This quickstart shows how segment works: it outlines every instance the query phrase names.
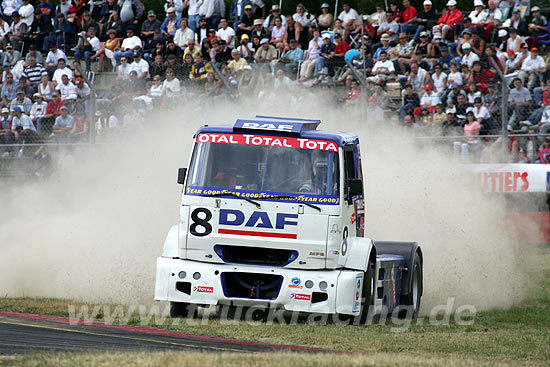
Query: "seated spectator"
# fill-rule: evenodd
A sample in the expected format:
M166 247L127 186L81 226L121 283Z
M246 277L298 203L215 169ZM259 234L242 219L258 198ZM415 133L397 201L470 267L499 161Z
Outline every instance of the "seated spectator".
M427 57L428 53L428 33L424 31L420 33L420 42L415 47L412 53L410 58L403 57L398 59L399 67L401 71L406 71L408 66L409 66L413 63L418 63L417 58L421 59ZM385 35L381 39L382 45L382 49L386 48L386 44L389 49L389 36ZM378 50L374 53L374 57L376 60Z
M394 68L402 73L406 72L406 69L402 70L400 68L398 60L401 58L406 59L410 59L412 55L413 48L408 41L406 33L401 33L398 37L399 42L396 46L391 48L387 51L390 56L390 60L394 61Z
M187 47L189 43L195 43L196 36L192 29L188 27L186 18L182 18L180 24L180 28L176 32L174 38L174 43L179 47L183 49Z
M434 92L433 87L431 84L426 84L424 87L425 92L423 94L420 101L421 108L429 111L429 113L433 113L435 110L435 106L441 103L441 101L438 95Z
M410 84L415 92L419 92L425 85L430 83L430 74L424 69L419 67L418 63L414 63L410 65L411 70L408 76L406 76L404 82L402 78L400 78L400 82L403 84L408 85Z
M347 92L345 100L345 104L347 105L356 104L360 102L361 91L358 86L358 82L356 80L352 80L350 84L349 90Z
M334 51L336 47L334 43L333 43L329 34L325 34L322 36L323 44L320 50L320 55L315 66L315 70L314 75L317 76L321 73L326 66L328 67L327 63L334 55ZM326 73L328 74L328 69Z
M14 78L12 72L7 72L4 78L4 82L2 86L0 95L2 99L2 106L5 107L9 106L10 102L15 98L18 87L18 85L14 82Z
M251 38L257 37L261 40L265 38L270 38L271 33L273 29L273 26L271 29L268 33L260 20L255 20L253 24L253 29L251 32ZM286 22L283 22L283 26L287 27L285 25ZM276 19L280 19L278 18L273 18ZM275 23L274 26L275 28Z
M138 80L147 80L149 77L149 65L146 61L142 59L142 55L140 51L137 51L133 53L133 59L134 61L130 64L129 71L136 71Z
M47 103L43 101L42 97L39 93L35 93L33 97L34 97L34 102L31 107L30 113L30 117L33 123L37 128L37 134L41 134L42 120L46 113Z
M515 122L526 120L529 115L530 111L531 101L531 95L528 89L524 87L522 83L520 78L515 78L513 81L514 88L509 91L508 102L511 108L509 108L509 115L515 114Z
M61 114L60 109L64 106L64 102L61 99L59 93L56 91L52 93L52 100L48 104L46 108L46 112L40 121L40 126L37 128L40 132L41 136L46 136L50 134L53 125L57 116Z
M114 53L114 57L117 62L117 65L120 65L120 60L123 56L127 58L132 57L133 52L141 49L143 45L141 39L134 34L134 30L132 28L128 28L126 32L127 38L124 39L121 46L121 50Z
M403 33L409 34L414 32L413 41L418 42L420 33L425 30L430 31L437 21L436 14L432 7L432 3L431 0L424 0L423 5L423 10L419 12L416 16L406 21L402 22L400 31Z
M446 92L447 88L447 74L442 71L442 67L439 63L434 66L434 73L431 74L431 78L433 81L434 90L435 94L436 94L441 97Z
M208 73L206 79L204 83L204 92L203 97L210 97L218 95L223 84L222 81L217 78L216 77L214 73Z
M146 20L142 23L141 30L141 35L140 33L141 39L145 42L152 39L154 35L155 30L160 30L162 23L157 19L156 14L153 10L149 10L147 14ZM176 30L176 35L178 34ZM187 25L187 19L186 22Z
M41 76L44 74L47 74L45 69L42 65L37 63L35 57L30 57L27 65L24 67L23 74L27 79L31 86L36 90L37 87L41 80Z
M165 52L165 58L169 58L167 57L173 54L176 59L177 63L181 64L183 61L183 50L176 45L173 40L168 40L167 42L167 46Z
M13 118L10 113L9 109L6 107L1 108L0 121L0 144L14 144L15 137L11 130L12 122ZM13 156L13 148L9 147L5 147L5 149L2 155L3 158Z
M32 121L28 115L23 113L23 110L19 106L15 106L11 109L14 114L12 122L12 131L15 136L15 141L20 144L30 144L37 143L39 139L39 136L35 127Z
M282 26L282 22L280 18L275 18L275 24L271 33L271 38L269 42L272 45L278 48L281 52L287 48L288 44L287 39L288 37L286 28ZM261 24L261 20L257 20L260 22Z
M98 119L95 126L97 135L103 138L107 137L115 133L118 129L120 125L119 121L115 115L111 113L108 109L104 108L98 112Z
M111 30L115 31L116 37L117 38L123 38L124 36L124 25L120 18L119 13L115 11L110 15L109 20L105 26L105 32L107 31L111 31Z
M286 18L285 16L281 14L280 9L278 5L273 5L271 10L271 14L266 18L263 24L263 29L264 27L267 32L271 32L273 28L275 24L274 20L278 18L282 20L282 24L285 29L287 25L286 22ZM264 37L260 37L260 39L265 38L265 35ZM254 35L250 35L251 39Z
M470 43L464 43L462 46L462 52L465 54L462 56L461 63L462 65L466 65L471 69L475 61L479 61L480 60L479 55L473 52Z
M162 80L165 76L165 72L167 67L165 66L164 61L161 55L156 55L154 59L154 62L150 65L150 69L149 70L151 75L159 76ZM187 54L185 60L189 59L190 58L192 64L193 60L193 59L190 54ZM184 64L187 62L186 60Z
M240 53L238 50L234 49L232 52L232 56L233 60L230 61L227 67L232 73L240 74L244 71L244 67L248 65L247 61L243 58L242 58Z
M37 91L45 102L49 102L52 98L52 94L55 89L55 83L51 82L48 75L44 74L41 78L41 81L37 88Z
M529 36L529 32L527 23L525 19L521 17L521 12L519 8L517 8L512 12L512 16L508 19L502 24L502 28L508 28L510 35L513 28L515 32L516 31L518 35L524 37Z
M116 38L116 31L112 29L107 31L108 40L101 45L99 50L91 57L92 60L99 59L98 64L98 71L104 71L104 66L103 66L105 58L109 59L113 70L116 68L116 61L114 57L114 53L121 45L121 40L118 38Z
M474 117L479 124L481 128L483 135L495 133L495 127L491 117L491 115L487 107L483 104L481 96L474 99L473 107L468 107L467 112L471 111L474 115Z
M314 70L319 57L321 52L321 48L323 45L323 41L318 30L313 30L313 38L309 42L308 48L305 57L305 59L301 66L300 75L300 80L304 81L310 79L313 75Z
M58 61L57 68L54 73L53 76L52 80L55 86L60 84L62 81L62 76L65 75L67 76L69 80L73 80L73 71L69 68L67 67L65 63L65 59L59 59Z
M387 59L387 52L381 51L379 60L375 64L371 72L372 76L366 79L367 83L372 82L379 84L383 84L389 75L394 74L395 72L394 66L392 61Z
M30 114L32 103L31 99L26 96L24 91L22 89L18 89L15 98L11 101L10 106L10 110L13 111L15 107L18 107L21 111L23 113L27 115Z
M234 19L234 29L236 29L237 37L241 37L245 34L250 36L252 31L254 27L254 20L255 22L253 11L253 7L249 1L240 1L241 5L245 5L241 15L236 19Z
M63 13L56 14L56 20L54 23L54 30L53 35L47 36L45 39L45 43L55 43L59 49L61 49L65 51L70 48L75 44L76 36L76 29L75 25L71 22L67 21Z
M238 91L243 94L250 96L253 94L256 86L256 77L253 75L251 66L249 65L248 65L244 67L243 74L238 84Z
M75 115L73 127L70 132L70 136L72 141L77 142L88 138L89 131L90 125L85 113L83 110L78 109L75 111Z
M437 24L433 27L433 31L434 35L439 33L441 35L442 39L446 39L448 34L452 34L455 28L455 25L463 22L463 15L461 11L457 7L457 2L454 0L449 0L447 3L447 11L438 19Z
M67 106L62 106L60 109L61 114L55 118L55 122L53 126L53 138L56 143L66 143L74 126L74 118L69 115Z
M296 13L292 17L294 23L295 33L293 38L297 40L301 44L303 48L307 47L307 42L309 35L309 28L310 30L312 20L316 19L310 15L307 10L303 4L299 3L296 7Z
M153 105L156 107L160 106L162 98L164 97L164 90L162 82L162 79L160 75L155 75L152 80L153 81L151 86L147 95L153 99Z
M117 66L117 79L124 81L128 80L128 76L129 68L128 59L125 55L120 58L120 65Z
M487 3L488 8L487 11L487 17L481 23L481 28L485 29L484 38L486 42L491 42L491 38L495 27L501 23L503 19L503 15L499 8L497 8L497 2L494 0L489 0Z
M276 48L269 44L269 40L267 38L263 38L260 43L261 47L256 51L255 57L255 61L258 67L266 66L268 67L270 62L277 58L277 53Z
M166 70L166 78L163 83L163 91L166 102L170 108L175 108L180 98L181 88L180 82L175 76L174 71L170 68Z
M318 30L323 31L327 30L332 27L333 23L334 23L334 19L333 15L329 12L329 6L326 2L321 5L321 13L317 18Z
M75 82L76 86L75 91L76 89L76 97L77 95L75 109L83 110L85 111L89 111L89 101L91 97L91 91L90 87L86 84L82 78L76 78Z
M389 37L388 39L390 44L393 45L397 44L399 31L399 26L393 17L393 13L389 9L386 13L386 21L380 23L377 29L376 34L378 37L382 37L382 35L388 35Z
M403 97L403 105L400 110L400 122L403 123L405 116L409 114L412 114L415 109L420 107L420 98L416 91L413 89L411 84L407 84L405 88L405 93Z
M241 38L241 40L240 44L237 48L237 50L241 53L242 57L246 59L248 63L253 62L254 60L255 49L253 45L249 42L249 37L247 34L243 34ZM203 54L204 56L204 52L203 50Z
M195 64L194 64L190 75L190 79L196 82L204 82L208 73L212 73L214 72L210 62L205 62L202 57L202 55L198 55L195 59Z
M192 39L188 41L187 47L184 52L183 55L184 59L186 55L189 54L191 55L193 59L199 54L201 54L201 51L199 47L197 46L196 45L194 40Z
M174 7L169 7L166 11L167 16L166 17L160 28L163 34L168 38L173 38L176 32L179 28L181 23L181 19L177 16Z
M13 21L11 25L11 31L12 32L8 33L9 37L5 37L0 40L0 48L4 49L7 45L8 42L11 43L16 50L20 50L22 46L24 39L25 35L29 29L28 24L20 16L19 12L15 11L12 14Z
M19 83L18 90L19 90L23 91L25 96L31 99L34 93L34 88L29 84L27 79L25 75L21 75L19 78Z
M61 98L64 103L64 105L72 109L73 105L77 98L76 86L69 80L68 76L64 74L61 78L62 82L56 86L56 89L59 93Z
M496 74L489 70L483 69L480 61L473 62L473 68L470 77L469 82L474 84L483 86L485 88L492 81Z
M2 62L4 63L8 63L11 67L15 66L17 62L21 60L21 55L19 51L15 50L13 46L10 42L5 45L5 51L2 55Z
M80 39L77 44L74 55L75 61L79 63L84 57L86 65L86 71L91 71L91 57L98 51L100 46L100 42L96 35L96 30L93 26L88 29L87 35L84 31L80 33Z
M296 75L300 62L304 60L304 51L298 47L298 43L295 39L290 42L290 49L282 54L281 58L276 62L275 67L283 67L286 73Z
M376 3L375 8L375 13L371 14L370 17L371 24L372 24L376 27L377 27L382 23L386 21L386 14L384 10L384 5L381 3Z
M47 50L47 44L44 43L45 37L49 36L53 30L52 22L50 17L43 14L41 10L37 8L34 15L35 19L30 28L24 39L25 44L29 46L34 46L38 51L42 52Z
M49 50L49 51L46 58L45 65L46 70L50 71L50 72L54 70L58 65L59 58L60 59L64 59L66 64L68 61L68 59L66 55L62 50L57 47L56 43L52 42L50 42L48 46Z
M538 49L535 47L531 49L530 56L524 59L521 65L520 71L518 75L524 85L527 78L528 83L527 85L529 90L532 90L535 86L539 84L540 77L542 73L546 72L546 66L543 58L538 55Z
M464 136L475 136L479 135L479 134L481 127L477 120L476 120L472 111L468 111L466 114L466 121L464 125ZM479 143L479 139L468 139L467 142L471 144L474 143Z

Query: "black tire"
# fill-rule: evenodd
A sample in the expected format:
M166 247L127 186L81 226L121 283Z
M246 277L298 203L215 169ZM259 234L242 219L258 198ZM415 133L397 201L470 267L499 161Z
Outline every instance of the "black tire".
M188 303L174 302L170 302L170 317L194 317L196 312L196 307L194 308ZM189 316L191 310L193 310L193 315Z
M418 317L420 308L422 294L423 292L422 285L423 287L422 278L423 274L422 267L422 263L419 255L417 251L414 257L414 261L412 267L409 271L411 271L411 282L409 291L407 295L401 295L401 305L406 306L406 309L401 310L399 313L399 317L404 318L411 318L413 319Z

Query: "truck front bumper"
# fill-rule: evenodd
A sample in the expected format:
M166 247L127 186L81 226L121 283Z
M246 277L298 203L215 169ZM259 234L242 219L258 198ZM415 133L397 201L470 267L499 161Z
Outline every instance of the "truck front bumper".
M282 308L289 311L330 314L335 313L358 315L360 311L361 291L363 280L363 272L350 270L305 270L274 267L232 264L217 264L171 258L159 257L157 261L157 267L155 291L155 300L207 305L255 306L273 308ZM259 279L255 282L258 292L252 286L249 293L243 294L249 281L255 277ZM271 292L263 292L260 287L271 287Z

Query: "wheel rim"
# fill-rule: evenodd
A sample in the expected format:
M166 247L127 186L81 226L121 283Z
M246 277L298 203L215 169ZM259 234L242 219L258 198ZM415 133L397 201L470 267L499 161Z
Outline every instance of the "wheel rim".
M412 283L413 281L412 288L412 299L413 303L414 311L417 311L418 300L419 294L419 286L418 282L419 274L418 267L416 264L413 274L413 278Z

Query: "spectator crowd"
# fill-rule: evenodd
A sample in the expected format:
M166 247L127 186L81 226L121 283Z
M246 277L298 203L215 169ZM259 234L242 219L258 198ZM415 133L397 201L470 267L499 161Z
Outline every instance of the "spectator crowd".
M47 0L4 0L1 5L0 22L1 105L0 144L8 144L1 153L6 157L15 156L19 145L46 142L79 142L87 140L92 129L98 137L105 138L143 119L143 111L174 108L187 99L202 102L209 98L243 97L269 100L288 95L301 96L300 89L335 95L334 102L348 109L363 106L395 111L401 128L420 134L464 135L468 150L475 152L498 141L488 135L500 134L503 128L516 133L529 133L524 137L509 139L510 161L550 163L550 66L546 52L550 39L548 23L539 8L521 0L474 0L469 8L459 9L455 0L448 0L444 9L434 9L431 0L424 0L419 10L407 0L376 4L371 14L359 14L350 2L343 2L341 11L334 13L329 4L323 2L318 9L308 9L298 3L293 14L283 15L278 5L268 6L260 0L233 0L228 8L223 0L167 0L162 15L145 8L139 0L62 0L55 6ZM108 88L100 89L88 84L107 76L111 82ZM505 101L502 97L503 84L510 88ZM508 105L508 115L502 120L503 103ZM91 122L89 111L96 106L98 111ZM90 105L97 97L98 105Z

